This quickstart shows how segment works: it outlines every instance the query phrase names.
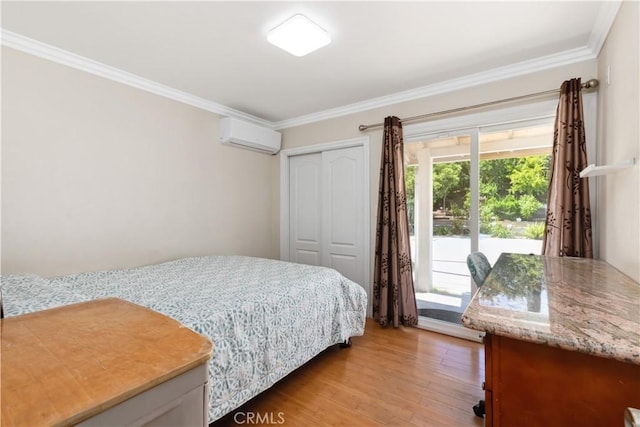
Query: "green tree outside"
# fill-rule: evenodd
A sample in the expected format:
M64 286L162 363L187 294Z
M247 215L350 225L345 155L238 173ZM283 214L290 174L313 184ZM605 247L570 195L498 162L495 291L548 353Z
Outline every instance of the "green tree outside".
M481 229L488 230L495 225L496 221L521 219L530 221L545 203L549 177L550 155L531 156L486 160L480 161L480 205ZM433 210L443 208L450 214L457 217L468 217L470 201L470 161L438 163L433 165ZM415 196L415 174L418 167L408 167L405 172L407 195L408 201L413 203Z
M549 160L550 156L528 156L519 158L509 177L511 186L509 191L516 195L529 195L534 197L538 200L542 202L546 196L549 179L548 175L549 171Z
M439 202L441 207L442 207L446 210L448 206L447 203L447 197L452 191L456 189L464 191L468 191L468 188L457 188L461 182L460 177L462 169L461 164L457 162L455 163L439 163L433 165L433 191L434 207Z

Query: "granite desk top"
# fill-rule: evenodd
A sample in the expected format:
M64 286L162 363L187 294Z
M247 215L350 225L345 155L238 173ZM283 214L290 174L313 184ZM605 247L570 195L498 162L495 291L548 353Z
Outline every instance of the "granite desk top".
M591 259L502 253L485 282L476 293L462 316L462 322L466 327L497 335L566 349L640 365L640 285L604 261Z

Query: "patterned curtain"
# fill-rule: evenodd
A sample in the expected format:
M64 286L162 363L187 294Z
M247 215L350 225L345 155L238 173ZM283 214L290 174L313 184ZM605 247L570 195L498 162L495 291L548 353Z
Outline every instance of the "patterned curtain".
M565 256L593 258L591 219L588 180L580 178L579 174L587 165L585 132L584 128L581 83L579 78L565 81L561 87L555 122L551 170L542 254L553 256Z
M402 127L399 117L385 117L382 157L381 162L377 220L373 293L373 316L383 327L391 324L395 327L401 325L412 326L417 324L418 319L413 280L410 250L410 243L405 188Z

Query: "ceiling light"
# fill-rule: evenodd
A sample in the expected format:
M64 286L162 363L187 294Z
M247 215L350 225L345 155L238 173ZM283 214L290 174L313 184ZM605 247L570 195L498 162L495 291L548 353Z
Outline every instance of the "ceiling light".
M267 36L268 41L278 47L296 56L303 56L324 46L330 43L331 39L328 33L316 24L301 14L296 14L270 31Z

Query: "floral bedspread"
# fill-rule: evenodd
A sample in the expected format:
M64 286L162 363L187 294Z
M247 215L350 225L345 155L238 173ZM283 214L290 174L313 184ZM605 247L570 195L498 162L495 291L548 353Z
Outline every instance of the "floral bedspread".
M214 344L214 353L209 365L209 419L214 421L260 393L331 345L364 333L367 300L364 289L332 269L236 255L187 258L155 265L129 269L92 272L49 279L33 275L4 275L1 282L5 316L12 316L82 301L106 297L118 297L150 308L174 318L193 330L210 338Z

